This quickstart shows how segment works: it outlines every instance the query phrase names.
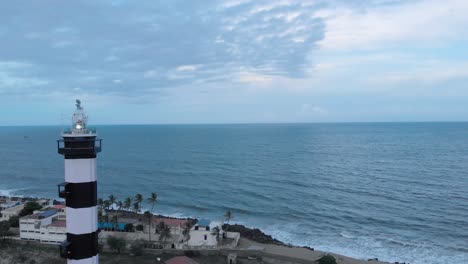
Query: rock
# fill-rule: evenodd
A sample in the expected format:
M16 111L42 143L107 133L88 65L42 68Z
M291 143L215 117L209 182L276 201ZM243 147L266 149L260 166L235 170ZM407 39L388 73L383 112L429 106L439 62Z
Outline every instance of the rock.
M239 232L241 236L241 237L252 240L253 241L266 244L285 245L287 245L286 244L278 240L271 237L271 236L264 233L260 230L256 228L249 228L242 225L234 224L235 225L226 224L222 226L224 230L232 232Z

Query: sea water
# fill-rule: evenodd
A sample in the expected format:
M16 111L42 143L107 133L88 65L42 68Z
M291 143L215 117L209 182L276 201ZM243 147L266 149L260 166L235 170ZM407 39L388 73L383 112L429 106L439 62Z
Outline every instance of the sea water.
M272 124L97 126L99 137L103 138L103 151L98 156L98 180L99 196L105 198L111 193L121 199L140 193L147 197L152 192L159 194L155 212L172 216L204 218L221 221L225 212L230 209L234 215L233 222L259 228L281 241L360 258L377 258L388 261L404 261L416 264L449 263L468 263L468 123L351 123L347 124ZM60 127L0 127L0 194L58 198L56 185L64 181L63 157L58 154L56 141L60 136Z

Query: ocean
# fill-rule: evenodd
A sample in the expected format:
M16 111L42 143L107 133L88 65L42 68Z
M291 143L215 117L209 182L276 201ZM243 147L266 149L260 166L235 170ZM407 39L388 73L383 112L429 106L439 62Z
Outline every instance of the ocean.
M339 124L250 124L216 125L143 125L97 126L99 137L103 138L103 150L98 157L98 188L100 197L105 197L112 193L120 199L140 193L147 197L153 191L160 196L154 212L171 216L205 218L222 221L225 211L233 211L233 222L259 228L276 238L285 242L359 258L377 258L381 260L407 262L414 264L468 263L468 123L343 123ZM0 194L58 198L56 185L64 181L63 157L57 153L56 141L60 136L61 127L45 126L41 127L0 127Z

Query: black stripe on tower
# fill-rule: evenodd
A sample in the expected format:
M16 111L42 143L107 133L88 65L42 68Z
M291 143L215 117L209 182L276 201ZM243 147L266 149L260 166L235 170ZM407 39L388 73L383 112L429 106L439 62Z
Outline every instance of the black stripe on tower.
M94 182L76 183L65 183L60 186L64 186L64 190L59 192L59 196L66 199L66 207L70 207L76 209L93 207L97 205L97 183L95 180Z
M101 146L102 140L94 137L65 137L61 140L57 140L58 153L64 155L65 159L81 159L96 158L97 153L101 152Z
M70 259L77 260L83 259L90 258L98 254L98 231L96 231L91 233L83 234L78 235L67 233L67 241L70 242L69 247L69 252L67 257Z

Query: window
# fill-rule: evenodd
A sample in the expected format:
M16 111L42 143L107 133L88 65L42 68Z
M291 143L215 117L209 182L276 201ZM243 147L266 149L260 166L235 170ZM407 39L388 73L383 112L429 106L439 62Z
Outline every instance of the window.
M199 230L199 226L195 226L195 230Z
M208 225L206 228L206 231L209 231L210 229L210 227Z
M204 240L207 240L207 235L204 235Z

